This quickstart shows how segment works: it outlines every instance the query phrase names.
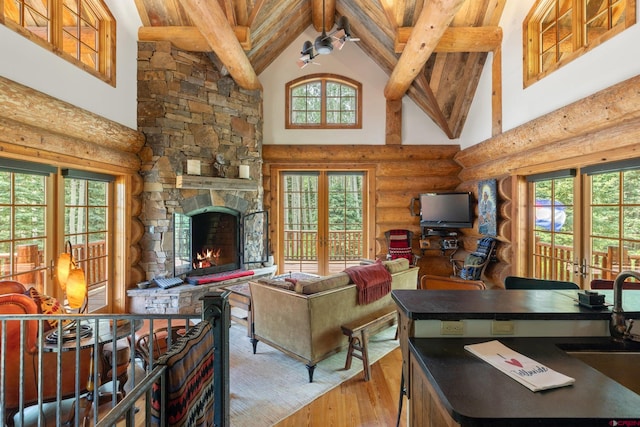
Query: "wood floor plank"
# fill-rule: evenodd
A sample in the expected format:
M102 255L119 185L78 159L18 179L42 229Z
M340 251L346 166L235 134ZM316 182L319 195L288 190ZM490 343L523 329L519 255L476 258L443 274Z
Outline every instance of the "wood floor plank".
M372 373L370 381L364 382L362 372L328 392L275 425L275 427L320 427L331 426L384 427L396 425L400 388L401 369L402 359L400 349L396 349L371 366ZM404 398L400 427L406 427L406 398Z

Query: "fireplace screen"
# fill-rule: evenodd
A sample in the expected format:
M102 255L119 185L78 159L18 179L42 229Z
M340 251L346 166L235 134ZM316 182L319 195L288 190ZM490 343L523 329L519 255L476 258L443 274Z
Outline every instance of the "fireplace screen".
M266 211L255 212L242 217L239 212L224 208L213 208L196 214L188 215L178 213L174 214L174 276L187 275L201 275L234 270L243 268L247 264L267 262L268 256L268 216Z

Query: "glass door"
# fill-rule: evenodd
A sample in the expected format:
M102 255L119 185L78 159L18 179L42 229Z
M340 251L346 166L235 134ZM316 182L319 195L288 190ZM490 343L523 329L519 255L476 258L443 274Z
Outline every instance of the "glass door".
M339 272L352 265L357 265L360 259L365 258L365 240L366 232L365 211L364 172L336 171L298 171L281 174L282 184L280 239L283 247L279 254L280 258L278 262L283 272L304 272L323 275Z

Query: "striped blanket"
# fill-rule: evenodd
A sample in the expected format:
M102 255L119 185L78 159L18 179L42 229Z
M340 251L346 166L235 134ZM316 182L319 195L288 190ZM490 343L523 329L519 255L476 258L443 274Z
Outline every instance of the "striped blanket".
M166 402L164 406L164 417L166 426L214 426L214 344L213 331L209 322L204 321L189 330L187 334L172 345L168 352L158 359L158 365L166 365L166 383L157 382L153 387L151 401L152 425L160 425L160 419L162 411L161 394L163 386L166 394Z

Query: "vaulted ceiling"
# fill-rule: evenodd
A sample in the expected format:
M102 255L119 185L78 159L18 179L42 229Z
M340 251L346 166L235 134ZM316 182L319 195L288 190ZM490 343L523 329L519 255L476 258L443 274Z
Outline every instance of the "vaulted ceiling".
M384 93L389 107L406 94L436 123L449 138L458 138L461 133L489 51L495 54L492 80L494 97L499 96L501 82L499 61L502 32L498 26L506 0L135 0L143 25L139 32L139 41L168 40L182 50L215 53L209 56L244 88L255 89L260 87L258 75L312 23L319 34L322 30L324 6L325 29L329 34L340 16L346 17L350 24L352 36L360 39L358 45L389 77ZM499 101L492 101L494 134L500 123Z

